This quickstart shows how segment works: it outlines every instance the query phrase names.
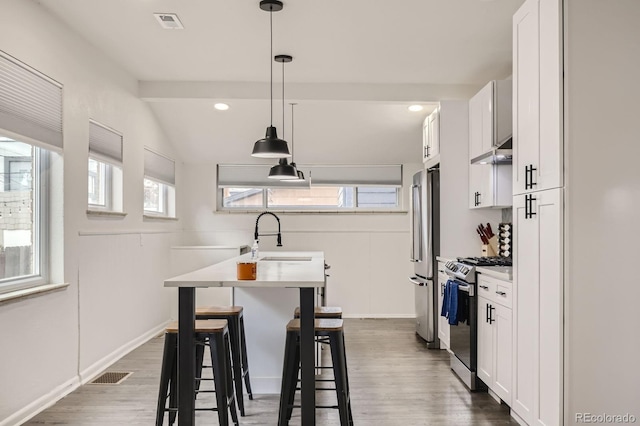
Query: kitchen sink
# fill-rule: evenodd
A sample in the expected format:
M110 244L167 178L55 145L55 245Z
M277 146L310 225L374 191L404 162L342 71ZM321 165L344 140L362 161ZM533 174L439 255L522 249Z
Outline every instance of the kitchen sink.
M312 259L311 257L307 257L285 256L268 256L258 259L261 261L311 261Z

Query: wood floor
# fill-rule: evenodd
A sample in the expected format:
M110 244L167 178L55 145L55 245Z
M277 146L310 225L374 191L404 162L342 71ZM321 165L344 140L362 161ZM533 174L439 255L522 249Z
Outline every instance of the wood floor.
M449 357L446 351L430 350L415 336L413 320L399 319L349 319L345 321L346 343L354 423L359 426L476 425L499 425L516 424L510 417L506 406L500 405L486 393L470 393L449 368ZM107 371L133 371L132 375L119 385L85 385L29 421L26 425L106 425L121 426L154 424L163 338L160 336L151 340L110 367ZM275 425L277 421L278 395L256 395L253 401L245 400L247 416L240 418L240 425ZM317 411L317 426L339 426L337 410L325 409ZM216 413L197 412L197 424L218 424ZM336 398L332 391L318 392L318 403L331 404ZM212 406L211 397L198 398L198 406ZM300 425L299 410L295 410L290 425Z

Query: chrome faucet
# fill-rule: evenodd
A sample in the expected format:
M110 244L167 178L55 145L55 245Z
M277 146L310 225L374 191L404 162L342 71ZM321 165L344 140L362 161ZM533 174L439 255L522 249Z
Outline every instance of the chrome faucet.
M277 247L282 247L280 221L279 217L275 214L271 212L266 211L261 213L257 216L255 228L254 233L254 239L259 241L259 236L272 236L277 235ZM277 234L269 233L271 234L259 234L258 229L259 220L263 216L269 214L276 218L278 225L278 230Z

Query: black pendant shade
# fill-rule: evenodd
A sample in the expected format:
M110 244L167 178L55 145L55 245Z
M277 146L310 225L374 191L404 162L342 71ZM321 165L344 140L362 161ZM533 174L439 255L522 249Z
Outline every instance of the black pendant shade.
M290 163L290 165L296 169L297 177L296 179L288 179L285 181L290 182L296 182L305 181L304 173L301 170L297 169L297 166L295 162Z
M267 127L265 138L258 140L254 145L253 150L251 155L254 157L263 158L287 158L291 157L288 146L286 141L278 138L276 128L272 126Z
M281 158L278 164L272 167L270 170L268 178L272 179L285 180L298 180L298 172L296 168L293 164L288 164L287 158Z

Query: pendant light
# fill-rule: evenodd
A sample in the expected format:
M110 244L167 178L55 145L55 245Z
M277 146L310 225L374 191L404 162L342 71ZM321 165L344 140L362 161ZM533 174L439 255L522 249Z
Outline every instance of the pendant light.
M273 40L272 17L272 13L282 10L283 6L282 2L278 0L263 0L259 2L261 9L269 12L270 20L270 103L271 119L269 128L267 127L265 138L258 140L255 144L251 155L255 157L264 158L286 158L291 157L287 143L284 139L279 139L277 135L277 131L273 124L273 66L271 62L273 55Z
M297 173L297 179L289 179L285 182L296 182L305 181L304 173L298 169L294 159L294 106L298 104L295 103L290 103L291 107L291 146L292 162L289 164L296 169Z
M280 158L278 165L271 167L268 178L282 180L297 180L298 178L296 167L289 164L286 158ZM284 136L285 122L285 85L284 64L292 61L294 59L289 55L276 55L273 60L282 64L282 114L283 134Z

